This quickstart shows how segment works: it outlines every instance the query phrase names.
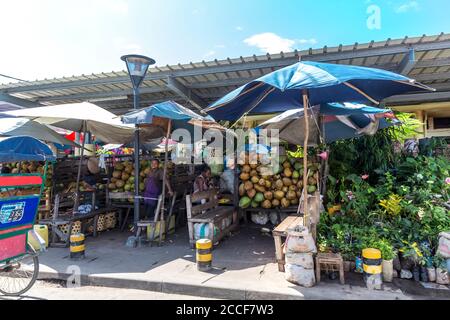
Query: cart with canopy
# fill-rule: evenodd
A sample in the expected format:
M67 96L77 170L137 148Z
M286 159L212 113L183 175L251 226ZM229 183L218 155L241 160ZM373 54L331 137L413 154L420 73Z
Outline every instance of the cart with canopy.
M2 164L21 161L34 161L45 162L45 169L43 174L0 174L0 293L7 295L21 295L30 289L36 280L39 270L39 264L37 254L33 248L28 244L28 234L33 227L38 211L40 200L43 191L48 162L56 160L49 147L35 138L24 136L19 136L0 140L0 160Z

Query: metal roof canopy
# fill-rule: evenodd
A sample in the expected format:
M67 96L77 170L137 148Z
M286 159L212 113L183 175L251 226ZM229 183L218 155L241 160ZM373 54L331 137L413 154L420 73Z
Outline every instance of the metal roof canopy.
M450 34L442 33L438 35L399 39L350 45L290 52L221 60L217 60L150 68L141 88L141 107L167 100L173 100L195 110L201 110L209 104L234 89L258 77L302 60L347 64L379 68L401 73L437 89L435 93L405 95L388 99L386 103L390 105L396 105L450 100ZM126 71L67 77L58 79L13 83L0 85L0 101L21 105L25 107L82 102L86 101L95 103L117 114L122 114L132 109L133 104L131 83Z

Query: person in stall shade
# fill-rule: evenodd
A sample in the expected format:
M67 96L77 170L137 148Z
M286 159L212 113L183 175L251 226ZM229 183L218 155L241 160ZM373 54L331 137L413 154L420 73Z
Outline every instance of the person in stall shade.
M214 188L214 184L211 178L211 169L206 165L202 165L201 170L201 174L195 179L194 184L193 192L195 195L195 193L207 191Z
M158 203L158 199L162 192L162 188L164 179L164 170L160 168L160 160L154 159L151 163L151 168L149 173L147 176L147 180L145 185L144 198L144 208L145 220L154 220L155 214L155 210ZM168 191L169 196L173 196L173 192L168 178L166 174L166 187Z

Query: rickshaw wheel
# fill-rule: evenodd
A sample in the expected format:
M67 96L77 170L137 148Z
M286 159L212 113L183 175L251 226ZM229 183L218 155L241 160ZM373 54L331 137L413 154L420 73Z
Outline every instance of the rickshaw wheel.
M31 246L27 245L27 255L8 263L4 266L0 266L0 293L6 296L20 296L29 291L36 281L39 273L39 262L38 257L35 251Z

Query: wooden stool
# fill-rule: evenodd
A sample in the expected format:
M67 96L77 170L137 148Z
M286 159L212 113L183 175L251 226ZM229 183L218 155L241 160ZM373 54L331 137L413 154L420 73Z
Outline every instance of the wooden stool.
M340 282L343 286L345 284L344 271L344 265L342 256L340 254L326 253L318 253L316 257L316 273L317 283L321 282L320 281L321 273L322 270L328 272L339 272L340 278Z
M147 228L153 226L151 225L155 225L155 222L149 221L139 221L136 226L137 226L136 238L139 246L143 245L142 244L142 238L144 238L146 243L150 242L150 240L147 235ZM144 231L145 237L142 237L141 235Z

